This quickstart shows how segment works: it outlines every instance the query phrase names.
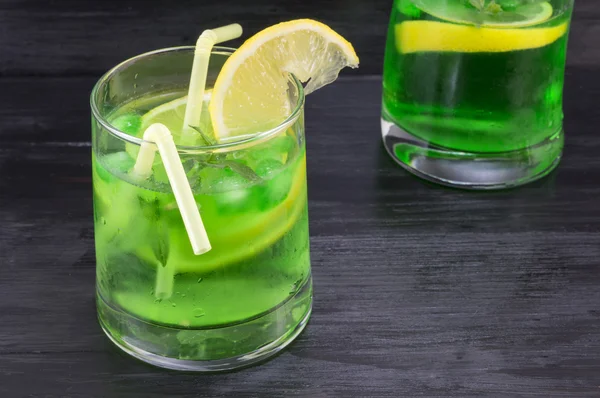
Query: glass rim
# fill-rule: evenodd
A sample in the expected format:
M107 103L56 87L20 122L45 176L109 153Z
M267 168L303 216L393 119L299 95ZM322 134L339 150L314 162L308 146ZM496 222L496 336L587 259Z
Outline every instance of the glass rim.
M304 87L297 77L289 73L290 79L294 84L298 93L298 102L284 121L271 129L256 133L249 136L214 145L196 145L192 146L176 145L178 152L200 152L231 151L261 142L288 128L295 123L298 119L304 106L305 100ZM118 72L132 64L144 58L154 55L173 52L184 51L195 51L195 46L178 46L174 47L163 48L143 53L130 58L118 64L103 74L95 84L90 95L90 104L92 115L97 122L111 134L129 143L140 146L144 143L154 144L154 142L145 140L131 135L120 130L111 125L101 113L96 102L96 98L100 88L107 83ZM220 46L214 46L211 53L226 53L230 55L237 50L235 48Z

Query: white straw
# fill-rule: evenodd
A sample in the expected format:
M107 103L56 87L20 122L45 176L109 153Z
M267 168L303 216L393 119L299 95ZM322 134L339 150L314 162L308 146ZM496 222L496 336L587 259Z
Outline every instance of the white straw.
M199 255L207 252L212 249L196 203L173 139L170 131L165 125L158 123L154 123L145 130L143 137L144 141L149 141L154 142L160 154L173 192L188 234L192 248L195 254ZM138 175L143 176L145 170L140 170L139 163L146 164L146 156L150 157L149 151L155 152L149 145L145 149L143 144L137 157L139 162L134 167L134 172L137 170Z
M194 254L201 255L212 249L190 186L188 181L170 130L164 124L156 123L148 127L143 134L143 140L132 173L136 177L140 179L147 179L151 174L156 151L158 149L187 232ZM239 24L231 24L217 29L204 31L197 41L191 75L184 124L182 128L181 145L194 144L191 134L193 130L190 126L199 127L200 122L210 55L213 47L217 43L234 39L241 36L243 30ZM162 299L169 298L172 294L174 272L174 265L167 260L167 264L159 264L157 269L155 291L155 297Z
M181 145L188 145L193 144L190 140L190 135L194 134L193 130L190 126L198 127L200 124L202 108L211 51L215 44L234 39L240 37L242 33L242 27L238 24L233 24L210 30L205 30L197 40L189 87L186 109L182 130Z
M148 127L143 134L143 141L133 171L136 177L142 179L147 178L151 173L156 150L158 149L188 235L194 254L201 255L211 250L211 246L198 208L188 181L170 130L164 124L156 123ZM158 264L155 285L155 298L166 299L172 295L174 273L175 273L174 265L167 260L167 264Z

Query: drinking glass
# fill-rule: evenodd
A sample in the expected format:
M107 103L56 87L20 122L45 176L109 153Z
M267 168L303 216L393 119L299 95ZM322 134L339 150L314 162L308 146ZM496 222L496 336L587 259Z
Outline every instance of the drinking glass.
M143 140L143 129L153 121L173 126L182 123L194 54L193 46L159 50L134 57L113 68L98 81L91 94L94 212L97 267L97 306L100 324L108 337L125 352L144 361L166 368L203 371L226 370L254 363L274 354L289 344L304 328L310 315L312 299L306 185L306 156L303 119L304 105L303 87L297 79L290 76L288 94L292 112L274 129L231 141L201 146L176 146L213 250L201 255L194 254L160 154L155 157L150 177L141 179L132 171ZM233 49L215 46L210 59L205 100L207 105L216 77ZM209 112L205 109L199 128L206 134L212 134Z
M557 166L561 157L564 142L562 99L568 33L573 6L573 0L470 0L394 0L386 46L383 85L383 99L381 124L384 146L395 161L411 172L425 179L442 184L469 189L495 189L516 186L541 178Z

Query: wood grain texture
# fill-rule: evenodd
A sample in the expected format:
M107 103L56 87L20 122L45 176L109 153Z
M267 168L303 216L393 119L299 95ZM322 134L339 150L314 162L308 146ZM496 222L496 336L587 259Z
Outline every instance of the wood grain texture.
M345 78L307 98L306 125L308 140L309 197L312 258L315 287L314 315L305 333L278 357L257 367L221 375L199 375L159 370L123 355L105 339L95 319L93 225L91 199L88 93L94 78L0 79L0 96L4 105L0 122L0 397L8 397L260 397L348 397L596 397L600 396L600 165L597 132L600 114L596 104L600 88L597 69L570 68L567 75L566 106L567 147L560 168L547 178L520 189L490 193L471 193L437 187L412 177L391 161L380 145L379 119L381 87L380 78ZM10 96L16 87L37 87L49 101Z
M121 61L138 54L160 48L193 44L202 30L231 22L243 22L246 37L272 24L286 20L309 17L320 20L330 25L353 43L361 60L361 67L353 74L381 74L385 41L392 0L307 0L303 1L273 0L242 1L238 0L202 1L192 0L62 0L58 1L36 0L0 0L0 75L10 76L19 75L89 75L98 76ZM600 7L596 0L577 0L570 40L568 64L585 66L600 63L600 47L596 44L600 33ZM237 47L239 40L231 43Z

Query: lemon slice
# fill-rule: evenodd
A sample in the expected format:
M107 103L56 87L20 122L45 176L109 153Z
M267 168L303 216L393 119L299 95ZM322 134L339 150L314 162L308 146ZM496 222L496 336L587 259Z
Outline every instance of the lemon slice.
M466 53L481 52L505 52L537 48L545 46L552 43L564 35L568 29L568 22L552 27L520 29L514 29L492 28L461 25L432 21L405 21L395 26L395 34L397 51L401 53L430 52L462 52Z
M359 60L351 44L327 26L314 20L302 19L282 23L269 27L250 38L227 59L214 85L212 98L209 108L215 134L218 139L224 139L266 131L279 125L291 113L287 90L290 72L303 82L308 82L304 92L308 94L334 81L337 77L340 70L346 66L357 67Z
M179 136L182 129L187 101L187 95L167 102L152 109L143 115L141 119L141 126L138 132L140 138L148 127L155 123L161 123L168 127L176 140ZM212 94L212 90L207 90L204 95L201 121L199 126L202 131L212 131L208 110L208 104ZM140 148L137 144L126 143L126 152L134 159L136 159Z
M169 239L170 255L168 259L169 265L174 265L176 273L191 272L200 272L207 273L219 268L244 260L260 253L282 238L295 224L305 208L306 204L306 159L304 155L294 164L295 172L292 184L285 200L269 211L258 213L249 213L245 216L235 215L230 218L220 217L218 225L207 222L207 231L214 249L200 256L194 256L185 231L182 227L169 231ZM137 250L137 255L150 263L159 264L150 246L143 246ZM227 228L222 227L227 224Z
M161 123L168 127L173 134L178 135L182 130L187 101L187 96L185 96L171 101L156 107L144 114L141 119L141 132L145 131L146 128L155 123ZM212 94L212 90L207 90L204 94L202 108L202 115L199 127L204 131L208 131L211 129L208 109L208 105Z
M141 131L145 131L152 123L161 123L167 126L172 131L179 131L183 127L178 124L182 124L187 102L187 96L184 96L155 107L142 116Z
M553 8L549 2L520 5L500 12L494 13L482 12L459 1L421 0L415 0L414 2L417 7L434 17L444 21L487 27L494 27L498 28L503 27L513 28L530 26L539 24L549 19L553 13Z

